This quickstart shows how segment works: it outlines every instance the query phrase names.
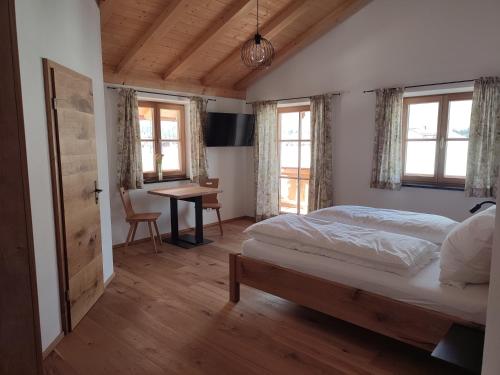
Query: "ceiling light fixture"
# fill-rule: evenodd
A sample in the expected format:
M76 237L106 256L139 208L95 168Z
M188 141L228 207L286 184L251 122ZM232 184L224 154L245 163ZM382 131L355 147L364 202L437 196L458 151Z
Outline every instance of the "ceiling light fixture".
M250 39L244 43L241 49L241 58L243 62L247 67L255 69L261 69L269 67L271 64L275 54L274 49L270 41L262 37L259 33L259 1L257 0L257 31L253 38Z

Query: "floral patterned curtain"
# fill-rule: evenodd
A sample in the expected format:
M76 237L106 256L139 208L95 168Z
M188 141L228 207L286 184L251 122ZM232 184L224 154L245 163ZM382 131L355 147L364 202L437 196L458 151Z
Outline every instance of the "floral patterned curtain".
M373 188L396 190L401 189L402 163L402 121L403 98L404 88L392 88L390 89L382 89L376 90L376 104L375 123L376 127L374 145L371 182L370 186Z
M119 89L118 112L118 118L117 122L118 128L118 135L117 176L118 185L127 189L140 189L143 185L142 156L141 152L140 133L138 107L138 103L135 90L127 88Z
M277 102L258 102L253 105L256 123L255 128L255 138L254 142L255 162L256 196L256 220L260 221L279 214L279 171L277 141L277 125L278 121Z
M500 160L500 77L488 77L476 80L474 86L470 130L465 188L466 195L476 197L496 197L496 183L499 172Z
M308 208L309 212L334 205L333 204L332 167L332 122L333 96L330 94L311 97L311 160L309 185Z
M199 182L199 178L208 178L207 169L206 149L204 139L204 125L206 118L206 109L207 101L199 97L193 97L190 101L190 121L189 128L190 126L191 160L191 179L195 182Z

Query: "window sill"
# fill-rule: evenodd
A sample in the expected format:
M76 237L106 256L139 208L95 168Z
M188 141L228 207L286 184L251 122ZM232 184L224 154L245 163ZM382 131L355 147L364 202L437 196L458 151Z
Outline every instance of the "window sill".
M404 183L403 182L402 187L418 188L429 189L439 190L458 191L464 191L464 187L456 186L440 186L427 184L415 183Z
M144 179L144 184L162 183L166 182L183 181L190 181L191 179L187 177L180 176L176 177L165 177L161 180L160 180L157 178L152 178Z

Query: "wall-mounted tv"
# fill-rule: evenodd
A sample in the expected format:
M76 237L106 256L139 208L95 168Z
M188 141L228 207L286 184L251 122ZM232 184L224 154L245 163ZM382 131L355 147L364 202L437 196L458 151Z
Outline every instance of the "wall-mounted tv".
M208 112L204 129L205 137L205 143L207 147L249 146L253 146L254 130L254 124L255 122L254 115L244 114Z

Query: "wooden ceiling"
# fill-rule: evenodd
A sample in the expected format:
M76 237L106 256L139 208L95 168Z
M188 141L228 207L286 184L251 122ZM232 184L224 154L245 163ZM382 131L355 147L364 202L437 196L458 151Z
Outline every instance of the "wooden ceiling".
M201 94L240 98L245 98L247 88L293 55L366 5L371 0L259 0L260 33L272 42L275 49L275 58L270 68L263 70L252 70L244 66L240 58L240 46L255 34L256 12L256 0L100 0L102 47L105 82Z

